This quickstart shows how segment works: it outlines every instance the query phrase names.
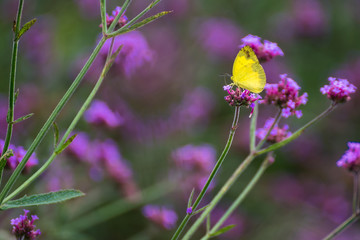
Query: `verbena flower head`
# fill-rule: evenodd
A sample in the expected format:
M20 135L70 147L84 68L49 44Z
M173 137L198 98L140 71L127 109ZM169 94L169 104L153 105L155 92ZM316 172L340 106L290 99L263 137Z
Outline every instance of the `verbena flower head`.
M112 11L112 15L108 16L110 15L106 14L106 22L108 27L110 26L115 19L118 14L120 13L121 9L122 8L118 6ZM120 28L124 26L128 21L128 18L123 14L120 18L116 26L116 28ZM102 26L101 24L100 26Z
M248 35L241 39L242 43L238 48L242 48L247 45L251 47L254 51L258 58L260 62L264 62L268 61L277 56L284 56L284 55L283 51L279 48L277 44L269 41L268 40L264 40L262 44L261 39L260 37L249 34L250 35Z
M347 169L350 171L359 172L360 168L360 143L358 142L348 142L348 146L349 148L344 154L341 158L341 159L337 161L337 165L338 167L342 167Z
M320 87L320 92L324 95L326 95L328 99L332 100L334 104L340 103L344 103L350 100L350 94L355 93L356 89L356 87L347 80L345 79L336 78L332 77L329 77L328 79L330 83L329 85L324 85L321 89Z
M267 142L272 143L276 143L281 141L291 136L291 132L287 131L289 130L289 126L288 125L284 125L282 128L278 127L278 124L275 124L274 128L271 131L269 135L266 140ZM268 131L274 122L275 119L274 118L270 118L268 119L267 119L263 128L261 128L257 129L256 134L256 135L260 140L264 139Z
M16 236L17 239L29 240L33 240L37 238L41 233L39 229L35 230L35 228L34 221L39 219L36 215L32 215L30 220L30 218L26 215L30 212L29 211L24 209L24 215L20 215L18 218L12 219L11 220L11 224L13 227L12 233Z
M297 110L300 105L305 105L307 102L308 93L304 93L303 95L299 96L299 90L301 89L297 83L292 79L286 76L288 74L281 74L279 83L275 84L266 84L265 88L266 94L263 100L260 101L260 103L272 104L282 109L282 116L287 119L289 116L296 115L297 118L301 118L302 114L301 110Z
M124 122L124 120L119 114L115 113L109 108L105 102L98 100L94 100L92 104L88 110L84 113L84 117L86 121L92 124L99 125L104 125L110 128L114 128L120 125Z
M226 91L227 91L228 95L224 97L225 101L229 103L230 106L244 106L248 108L250 107L251 108L251 112L250 117L252 114L254 109L255 103L258 99L261 99L261 96L257 94L252 93L248 90L241 90L240 88L236 88L236 90L233 90L231 85L227 85L222 88Z
M161 206L150 205L146 205L143 209L143 214L144 216L158 225L166 229L170 229L174 228L175 225L178 218L176 213L172 210L168 208Z

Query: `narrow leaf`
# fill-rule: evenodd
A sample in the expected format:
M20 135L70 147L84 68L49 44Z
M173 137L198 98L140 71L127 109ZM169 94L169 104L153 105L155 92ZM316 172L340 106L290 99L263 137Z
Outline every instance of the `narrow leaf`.
M222 228L214 233L209 235L210 239L212 237L214 237L218 236L230 230L236 226L234 225L229 225L227 226L223 228Z
M206 232L208 233L209 232L211 227L211 222L210 215L211 214L207 215L206 228Z
M12 29L15 34L16 32L16 25L17 25L15 20L14 19Z
M62 190L55 192L50 192L42 194L37 194L29 196L25 196L19 199L7 202L0 207L1 210L3 210L11 208L16 208L32 206L51 204L58 203L71 199L82 196L85 194L78 190L69 189L67 190Z
M207 205L202 208L194 212L194 215L198 214L199 213L200 213L206 209L209 205Z
M23 34L29 30L35 23L38 20L35 18L31 20L23 25L23 26L19 31L17 34L16 39L15 37L15 41L19 40Z
M188 200L188 204L187 206L189 209L192 205L192 202L195 189L193 188Z
M34 114L35 113L31 113L29 114L28 114L19 118L14 121L13 120L13 124L15 124L25 120L33 116Z
M54 152L57 154L58 154L60 153L64 150L70 145L77 135L76 133L75 135L74 135L67 139L65 143L56 151Z
M56 122L53 122L54 139L54 148L56 148L58 144L59 138L59 130L57 125Z
M14 102L16 102L18 98L19 93L19 89L17 89L14 96Z

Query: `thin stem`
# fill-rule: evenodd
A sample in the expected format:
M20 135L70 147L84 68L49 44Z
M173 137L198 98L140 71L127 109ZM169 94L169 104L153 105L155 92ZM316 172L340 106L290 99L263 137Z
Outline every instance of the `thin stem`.
M281 117L282 109L280 109L276 116L275 117L275 118L271 126L268 130L265 136L259 143L256 147L256 150L259 150L263 145L266 141L270 134L273 129L279 121Z
M250 131L250 152L253 152L255 150L256 136L256 128L258 112L258 102L256 101L254 109L251 120Z
M102 27L102 31L104 35L107 31L107 27L106 14L106 0L100 0L100 9L101 13Z
M359 202L359 174L358 172L354 172L353 177L354 184L353 195L353 212L354 214L358 214L359 212L359 207L360 209Z
M235 111L232 125L230 131L229 135L228 140L223 151L218 160L207 181L205 185L202 189L200 193L194 203L192 207L195 212L197 207L198 206L205 194L208 188L224 160L228 153L232 143L239 119L240 113L240 108L238 105L236 108L235 106ZM187 223L191 216L192 215L186 215L185 217L178 228L174 234L172 238L172 240L174 240L178 239L178 238L185 227Z
M360 216L355 214L354 214L346 220L336 228L329 234L324 238L322 239L324 240L328 240L332 239L336 236L338 235L351 225L352 223L356 222L359 218Z
M24 0L20 0L19 2L16 21L15 23L14 40L13 39L12 53L10 70L9 85L9 108L7 118L7 131L5 139L4 146L2 150L2 152L6 152L9 146L11 140L13 128L14 115L15 95L15 82L16 76L17 62L18 48L19 40L17 37L17 35L20 29L22 12L23 10Z
M140 198L140 200L135 202L130 202L125 199L120 199L99 208L94 210L87 214L73 221L68 225L61 227L64 229L69 228L79 230L83 230L97 225L98 224L109 220L120 215L137 208L155 200L158 199L175 190L174 187L176 183L167 181L168 182L162 182L145 189L135 195L132 199L136 199Z
M32 154L41 142L49 129L58 115L77 88L86 73L95 59L99 52L101 48L104 44L106 39L103 37L99 42L86 63L67 91L57 105L45 123L32 143L29 148L27 152L13 173L10 177L4 188L0 194L0 203L3 203L4 198L5 198L13 185L24 168L27 162Z
M302 127L299 129L289 137L277 143L271 145L263 149L256 152L256 155L260 155L268 152L273 151L287 144L292 141L298 137L309 127L316 122L324 117L329 113L335 109L336 105L337 104L331 104L326 110L310 121Z
M271 163L269 160L269 157L266 157L263 162L261 166L254 176L251 180L246 187L232 204L220 219L216 224L201 240L205 240L210 238L210 235L216 232L227 219L238 207L248 194L253 188L265 171Z
M29 178L20 186L6 198L5 197L4 203L10 200L22 191L38 177L47 169L59 153L59 149L61 149L63 145L66 141L73 130L92 101L100 87L110 67L109 62L106 62L101 74L98 80L93 89L78 112L66 131L56 148L53 152L49 159L44 163L44 165Z
M115 18L111 24L110 25L106 33L111 33L114 29L118 22L120 18L125 12L130 4L132 0L126 0L124 4L123 4L119 13Z
M249 165L252 161L254 159L254 155L253 154L249 154L246 158L239 166L232 175L222 187L215 197L213 199L208 205L208 206L205 210L188 231L183 238L183 240L187 239L188 240L195 232L199 227L201 224L210 213L215 207L225 194L230 188L233 184Z

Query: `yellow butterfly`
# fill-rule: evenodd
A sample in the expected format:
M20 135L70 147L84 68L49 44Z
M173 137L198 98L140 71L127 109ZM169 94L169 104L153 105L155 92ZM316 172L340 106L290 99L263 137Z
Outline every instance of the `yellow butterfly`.
M236 57L233 66L233 75L231 79L236 86L249 90L251 92L258 93L262 92L265 86L266 82L266 78L265 73L256 56L253 50L250 46L244 46L239 52Z

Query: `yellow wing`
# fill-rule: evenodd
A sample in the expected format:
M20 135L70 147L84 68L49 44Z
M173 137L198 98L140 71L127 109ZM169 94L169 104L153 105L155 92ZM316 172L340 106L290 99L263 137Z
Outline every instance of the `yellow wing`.
M255 93L259 93L263 91L266 83L266 78L265 73L256 56L252 48L248 46L244 46L239 52L235 59L233 66L233 75L231 79L237 86L248 90Z

